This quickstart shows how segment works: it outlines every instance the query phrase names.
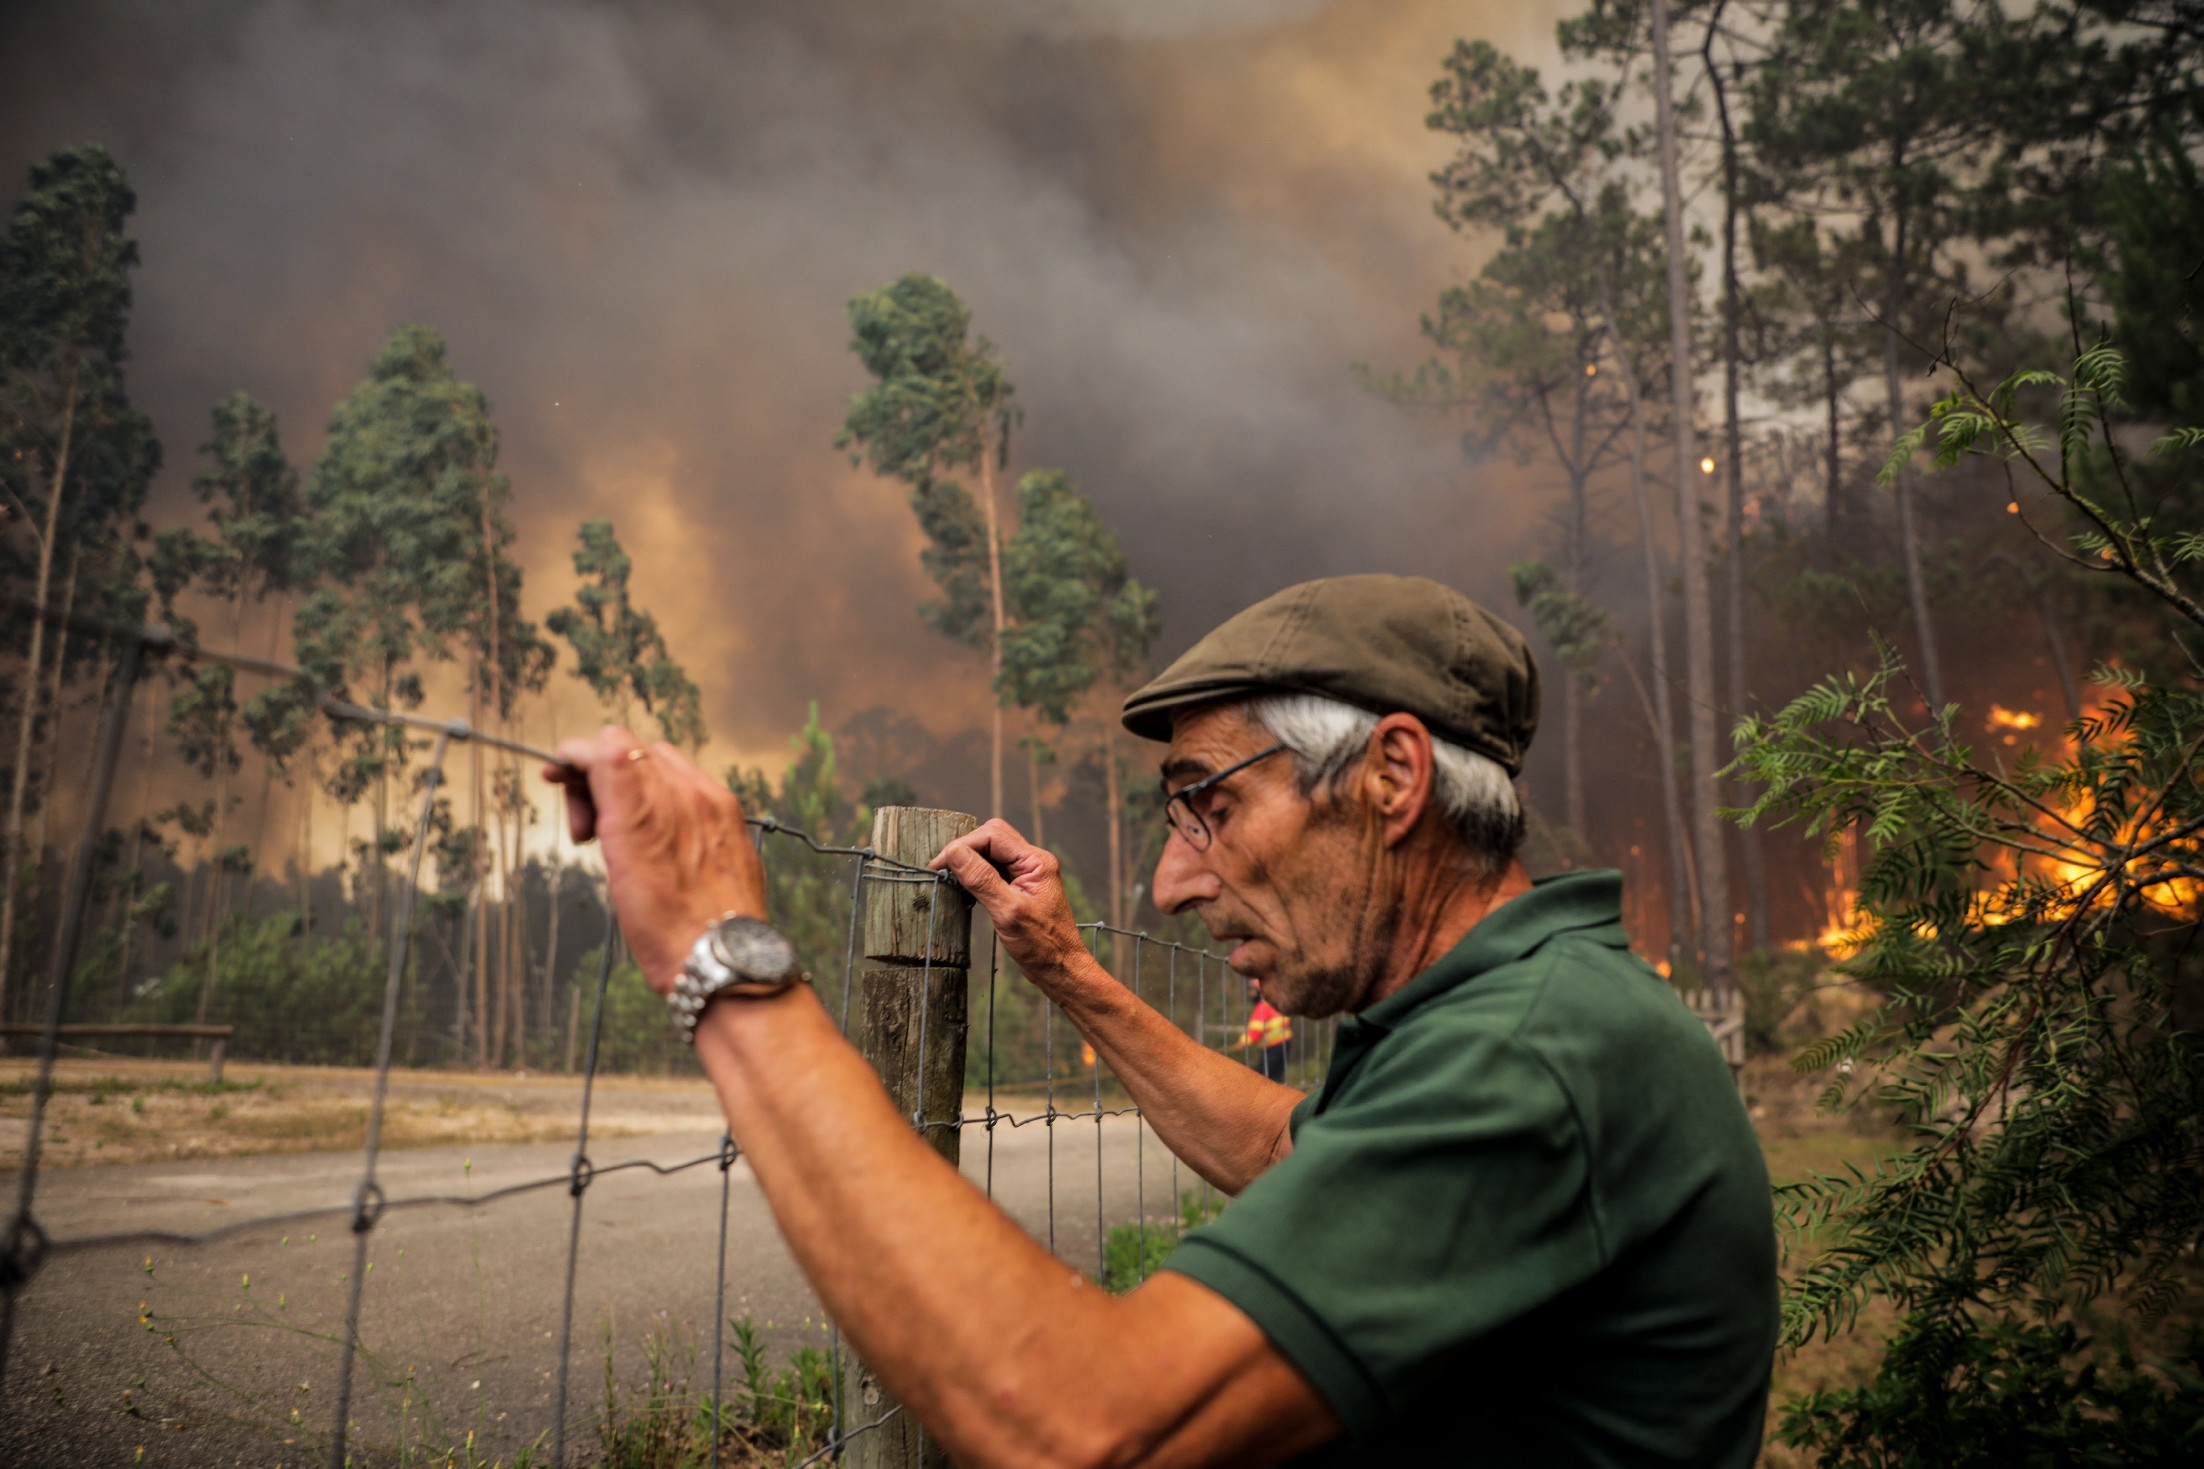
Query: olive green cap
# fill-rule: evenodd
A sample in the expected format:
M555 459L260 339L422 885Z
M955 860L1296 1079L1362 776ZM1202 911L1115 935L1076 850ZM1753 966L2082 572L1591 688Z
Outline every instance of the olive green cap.
M1270 692L1310 693L1329 697L1378 713L1413 713L1436 735L1497 761L1512 775L1518 774L1539 719L1539 673L1520 632L1458 592L1424 578L1379 573L1319 579L1287 588L1237 614L1212 631L1123 704L1123 725L1136 736L1168 741L1174 709Z

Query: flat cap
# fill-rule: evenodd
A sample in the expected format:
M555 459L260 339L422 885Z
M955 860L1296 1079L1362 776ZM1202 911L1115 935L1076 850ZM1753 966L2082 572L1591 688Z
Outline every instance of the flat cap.
M1316 580L1287 588L1231 617L1124 702L1123 725L1136 736L1159 741L1169 740L1172 710L1269 691L1325 695L1381 715L1402 711L1416 715L1434 734L1495 760L1512 775L1518 774L1539 718L1539 674L1521 633L1460 593L1426 578L1369 573Z

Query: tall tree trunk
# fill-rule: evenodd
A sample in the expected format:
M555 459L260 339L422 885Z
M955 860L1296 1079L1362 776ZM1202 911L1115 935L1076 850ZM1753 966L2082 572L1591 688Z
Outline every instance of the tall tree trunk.
M12 967L14 930L18 903L18 871L23 859L24 810L34 730L37 718L45 625L43 617L32 619L23 688L23 698L4 837L0 837L0 1019L9 1013L9 978ZM77 370L72 363L65 380L62 422L56 453L44 528L41 536L34 602L42 612L46 605L72 442L78 391Z
M502 691L501 609L497 571L497 556L488 493L484 493L478 510L485 557L485 575L489 624L488 651L489 719L502 734L505 724ZM490 911L486 902L480 905L483 971L491 971L486 981L478 981L478 997L489 992L479 987L486 982L497 995L495 1022L487 1009L480 1014L482 1064L488 1066L502 1056L509 1017L505 991L509 987L503 929L501 920L495 967L491 965ZM503 846L501 829L494 840L481 818L481 779L485 762L479 743L476 749L477 830L479 839L492 840L502 873ZM481 881L488 882L489 862L482 863ZM490 819L498 817L494 791ZM483 680L476 679L478 692Z
M263 757L263 779L254 828L255 835L254 848L256 853L267 849L268 821L272 803L272 787L275 774L275 760ZM270 611L270 625L267 655L269 662L274 662L279 651L284 605L280 595ZM248 887L247 917L252 916L251 889Z
M138 818L133 830L131 856L128 869L130 874L123 892L122 927L118 965L118 1004L127 1003L130 996L129 965L136 924L134 906L142 874L144 836L151 817L151 796L155 747L160 724L158 699L149 697L144 703L146 722L145 753Z
M387 815L390 749L385 726L369 726L369 732L377 744L376 789L373 823L372 877L369 931L372 941L379 945L388 941L382 927L384 892L384 837ZM383 669L381 707L390 708L394 669L386 657Z
M231 740L230 714L224 713L219 727L217 755L217 789L211 839L214 861L209 881L205 924L203 930L207 950L195 1024L206 1025L219 962L226 869L224 839L230 802L228 787L232 772L225 756ZM235 650L241 641L244 600L242 589L233 598L233 628L229 646ZM194 1040L194 1058L200 1054L201 1042ZM234 705L234 677L229 697Z
M556 968L558 956L563 869L557 860L557 836L554 832L551 860L547 865L547 882L549 909L547 919L547 944L543 975L543 1006L545 1050L545 1065L549 1064L551 1046L554 1039L554 1009L553 1000L556 990Z
M63 737L61 714L69 634L67 619L72 614L81 554L73 547L65 580L61 606L62 623L57 627L51 692L47 704L53 713L44 747L44 762L39 787L41 799L30 849L34 861L42 863L49 832L49 818L56 789L55 772Z
M1834 315L1824 326L1822 360L1827 440L1825 456L1825 528L1831 556L1837 555L1849 533L1842 479L1840 396L1837 370Z
M1696 884L1678 780L1665 617L1665 590L1661 580L1647 485L1647 449L1645 423L1635 363L1623 358L1618 339L1618 359L1625 386L1632 433L1631 488L1637 518L1646 589L1652 684L1651 700L1667 853L1668 951L1672 973L1680 959L1694 952L1692 913L1696 906ZM1610 322L1617 320L1610 304L1606 309Z
M485 1069L489 1063L489 881L491 865L490 834L485 821L484 776L484 750L479 742L470 742L474 877L473 950L474 1065ZM478 728L482 720L481 686L477 679L471 702L471 713Z
M1744 578L1745 533L1742 431L1740 411L1742 302L1737 260L1739 188L1737 144L1722 74L1712 52L1722 5L1718 0L1710 16L1701 55L1716 103L1720 127L1723 195L1722 251L1724 407L1727 492L1727 530L1726 585L1730 715L1734 721L1744 718L1753 705L1748 680ZM1747 824L1737 833L1746 892L1747 946L1753 952L1767 952L1772 946L1765 865L1760 830ZM1752 797L1748 783L1731 781L1732 806L1750 806Z
M312 816L314 797L318 784L318 756L310 734L300 753L303 758L303 777L297 785L301 810L301 829L299 845L299 909L304 932L312 932L314 928L312 896L313 861Z
M1711 588L1693 454L1695 444L1691 340L1691 306L1676 113L1671 91L1673 77L1667 0L1654 0L1653 31L1659 162L1663 197L1671 336L1673 414L1680 546L1682 553L1686 634L1686 673L1692 772L1692 803L1701 896L1701 941L1707 986L1725 992L1731 984L1733 936L1717 773L1723 763L1718 746Z
M989 817L1000 817L1003 810L1003 772L1004 716L1000 686L1002 667L1001 643L1006 623L1005 606L1001 581L1000 534L993 473L994 457L992 446L983 433L980 472L987 541L992 624L989 691L991 710L990 797Z
M1902 559L1918 646L1923 690L1933 719L1945 705L1936 640L1921 561L1912 490L1913 478L1909 468L1900 468L1894 479L1894 494L1897 508ZM1899 318L1904 302L1906 227L1902 212L1893 222L1893 240L1884 308L1883 359L1890 436L1893 441L1905 432L1906 424L1900 360Z
M498 1053L507 1067L516 1065L516 1054L523 1046L525 1038L525 1014L521 981L524 958L523 933L518 921L521 910L517 845L519 837L517 790L517 772L509 769L510 781L500 787L501 834L500 849L500 888L503 896L499 911L499 963L503 986Z

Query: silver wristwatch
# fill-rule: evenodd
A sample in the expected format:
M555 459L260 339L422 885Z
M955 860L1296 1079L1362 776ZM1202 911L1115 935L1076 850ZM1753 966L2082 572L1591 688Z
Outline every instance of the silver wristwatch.
M685 1041L693 1045L697 1022L710 1000L722 996L761 998L777 995L805 981L790 941L769 923L751 917L728 915L713 923L695 943L667 1000L676 1026Z

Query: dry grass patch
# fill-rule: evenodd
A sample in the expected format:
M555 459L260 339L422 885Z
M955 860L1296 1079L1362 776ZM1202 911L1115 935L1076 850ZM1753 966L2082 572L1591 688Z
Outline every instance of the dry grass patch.
M215 1083L143 1076L59 1079L48 1104L41 1166L67 1167L351 1149L364 1145L369 1105L357 1096L262 1081ZM391 1099L385 1108L383 1142L390 1147L549 1141L572 1137L573 1118L529 1113L509 1103L455 1093L431 1099ZM30 1101L27 1082L0 1082L0 1170L21 1167ZM602 1135L624 1135L617 1127L595 1129Z

